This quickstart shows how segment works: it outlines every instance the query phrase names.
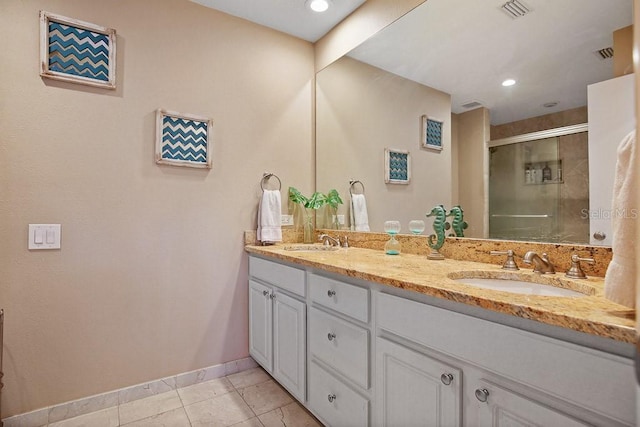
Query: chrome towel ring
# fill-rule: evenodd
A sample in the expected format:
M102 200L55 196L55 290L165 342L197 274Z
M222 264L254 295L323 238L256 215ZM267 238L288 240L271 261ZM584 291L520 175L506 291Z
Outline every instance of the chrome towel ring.
M282 186L282 184L280 178L276 175L272 173L269 173L265 172L260 183L260 185L263 192L265 189L265 184L269 181L271 177L274 177L278 182L278 190L281 190Z
M360 185L362 188L361 194L364 194L365 190L364 184L361 181L357 180L350 180L349 183L350 183L350 187L349 189L350 195L352 195L354 194L353 190L354 190L356 184L360 184Z

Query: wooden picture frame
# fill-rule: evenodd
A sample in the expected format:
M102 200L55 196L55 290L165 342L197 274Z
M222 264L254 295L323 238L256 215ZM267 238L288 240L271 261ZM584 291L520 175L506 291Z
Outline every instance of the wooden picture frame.
M442 143L443 127L444 122L435 118L424 115L421 118L422 125L421 126L421 147L442 152L443 147Z
M212 137L213 121L209 118L159 109L156 113L156 142L155 157L156 163L168 165L210 169L212 165Z
M41 65L40 76L48 78L97 87L112 89L116 89L116 33L114 29L104 27L40 10L40 55Z
M411 156L409 152L410 151L385 148L384 154L385 160L384 159L385 173L385 183L390 184L408 184L411 177Z

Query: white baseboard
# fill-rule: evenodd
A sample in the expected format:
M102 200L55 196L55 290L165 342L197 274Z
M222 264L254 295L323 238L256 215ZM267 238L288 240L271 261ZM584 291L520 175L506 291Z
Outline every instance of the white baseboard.
M55 422L104 409L147 397L206 381L222 377L253 368L259 365L250 357L229 362L168 377L76 400L55 405L4 419L4 427L40 427Z

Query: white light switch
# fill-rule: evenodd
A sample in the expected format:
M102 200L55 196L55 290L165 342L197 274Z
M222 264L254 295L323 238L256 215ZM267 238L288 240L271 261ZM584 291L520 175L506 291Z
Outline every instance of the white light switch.
M42 244L43 242L43 230L40 228L36 228L34 231L34 239L33 239L35 244Z
M31 250L50 249L59 249L61 240L61 224L29 224L28 248Z

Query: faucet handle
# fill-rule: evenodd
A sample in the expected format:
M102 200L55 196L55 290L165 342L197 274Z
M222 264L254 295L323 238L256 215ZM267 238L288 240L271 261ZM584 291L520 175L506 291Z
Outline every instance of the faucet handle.
M571 261L572 263L570 269L567 271L566 276L572 278L576 278L580 279L587 278L586 274L585 274L580 265L580 261L585 262L591 264L595 264L595 260L592 258L584 258L580 257L576 254L571 255Z
M342 247L344 248L348 248L349 246L348 239L348 235L347 237L345 234L344 239L342 243Z
M518 266L517 265L514 260L514 254L513 250L509 250L505 251L491 251L490 254L493 255L507 255L507 257L503 266L502 265L502 269L509 270L519 270Z

